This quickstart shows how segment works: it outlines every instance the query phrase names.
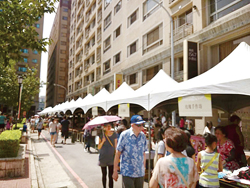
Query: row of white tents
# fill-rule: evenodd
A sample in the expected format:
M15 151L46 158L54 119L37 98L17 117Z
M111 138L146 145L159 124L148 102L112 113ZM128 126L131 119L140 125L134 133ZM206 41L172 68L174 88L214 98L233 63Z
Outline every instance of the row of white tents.
M95 95L88 94L84 99L80 98L76 100L67 101L54 107L48 107L38 114L42 115L58 113L62 112L64 113L69 110L73 114L77 108L81 108L85 114L91 107L101 107L106 112L115 105L127 103L141 105L145 110L149 111L162 102L179 97L202 94L233 94L233 96L239 95L250 96L250 46L243 41L231 54L218 64L206 72L189 80L179 83L174 80L170 77L162 70L161 70L147 83L135 91L125 82L117 89L110 94L106 89L103 89ZM240 105L238 106L246 105L245 101L241 101L245 104Z

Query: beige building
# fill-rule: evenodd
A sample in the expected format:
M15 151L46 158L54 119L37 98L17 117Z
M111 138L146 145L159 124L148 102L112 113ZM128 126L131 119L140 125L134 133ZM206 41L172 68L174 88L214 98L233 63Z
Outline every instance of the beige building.
M46 107L52 106L52 107L56 105L65 101L66 97L67 90L68 72L68 65L69 43L70 24L71 6L71 0L60 0L60 1L54 21L52 29L50 34L50 38L54 42L49 46L48 57L48 61L47 82L48 82L46 90Z
M123 81L126 81L132 88L137 89L151 79L161 68L170 75L171 70L170 57L170 20L166 12L152 0L137 1L133 0L83 0L72 1L71 24L68 81L68 98L71 99L86 96L87 93L96 94L101 88L105 88L111 92L114 90L114 74L117 73L123 74ZM223 59L242 41L244 41L250 44L250 0L234 1L196 0L158 0L168 11L171 15L174 21L174 51L175 61L174 76L177 81L183 81L183 39L198 43L198 52L197 71L199 75L211 68Z
M40 79L41 58L41 53L40 53L36 50L26 49L22 49L22 53L23 61L19 61L16 66L17 68L17 74L21 75L25 73L27 70L27 66L33 69L33 68L37 69L37 78ZM37 31L39 35L39 39L43 37L43 29L44 17L41 17L39 21L35 23L36 31ZM35 95L37 96L34 96L34 103L31 107L30 111L26 113L32 114L34 115L37 111L39 107L39 94Z

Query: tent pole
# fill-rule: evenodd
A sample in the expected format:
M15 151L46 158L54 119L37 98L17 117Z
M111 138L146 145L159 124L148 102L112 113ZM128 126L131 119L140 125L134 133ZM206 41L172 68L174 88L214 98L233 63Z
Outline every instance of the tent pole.
M150 109L149 111L150 107L150 99L149 101L150 97L150 94L148 94L148 132L149 146L148 145L149 152L148 167L148 182L149 182L151 177L151 130L150 125L151 127L150 117L151 119L150 114ZM148 183L148 187L149 187L149 183Z

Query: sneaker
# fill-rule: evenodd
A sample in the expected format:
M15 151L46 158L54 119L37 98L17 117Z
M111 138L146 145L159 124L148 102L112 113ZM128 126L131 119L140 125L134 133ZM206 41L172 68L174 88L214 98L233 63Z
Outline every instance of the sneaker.
M84 148L84 152L88 152L86 148Z

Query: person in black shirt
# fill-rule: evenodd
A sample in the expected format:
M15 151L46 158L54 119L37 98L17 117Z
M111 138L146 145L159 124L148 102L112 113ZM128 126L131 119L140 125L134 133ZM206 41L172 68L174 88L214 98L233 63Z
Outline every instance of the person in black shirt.
M188 144L187 142L186 152L188 157L193 158L194 162L195 160L195 150L192 145L190 140L191 136L190 132L186 130L183 132L185 132L188 138Z
M62 125L61 130L62 134L60 135L64 138L64 142L62 139L62 143L65 144L66 144L66 140L68 137L69 131L69 127L70 123L66 117L67 116L64 116L62 121L61 122L61 127Z

